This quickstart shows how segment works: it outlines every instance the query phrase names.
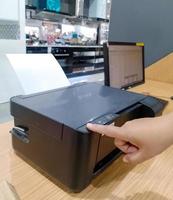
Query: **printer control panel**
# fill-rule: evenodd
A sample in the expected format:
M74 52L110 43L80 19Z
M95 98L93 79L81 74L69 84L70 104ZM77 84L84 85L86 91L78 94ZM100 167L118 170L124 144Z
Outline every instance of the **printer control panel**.
M100 117L88 122L89 123L104 125L108 124L108 125L113 123L118 116L119 118L119 115L112 113L108 114L105 115ZM85 124L84 126L83 126L77 129L81 132L86 133L87 133L89 132Z
M112 114L107 114L103 116L92 121L91 123L104 125L109 124L111 124L119 115L111 113Z

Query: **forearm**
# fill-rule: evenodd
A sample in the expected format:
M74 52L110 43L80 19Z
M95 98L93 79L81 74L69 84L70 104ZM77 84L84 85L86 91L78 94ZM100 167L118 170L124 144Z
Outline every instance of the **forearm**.
M163 136L164 140L166 138L168 145L172 145L173 143L173 111L172 113L159 117L158 126L161 127L162 131L162 135L159 136L161 137L160 140Z
M142 162L154 156L159 154L169 147L169 146L173 144L173 113L171 113L166 115L158 117L152 118L145 118L137 119L130 121L126 122L122 127L97 125L91 124L86 126L94 132L98 133L103 134L110 137L115 138L115 145L121 150L125 153L124 161L130 163L137 163Z

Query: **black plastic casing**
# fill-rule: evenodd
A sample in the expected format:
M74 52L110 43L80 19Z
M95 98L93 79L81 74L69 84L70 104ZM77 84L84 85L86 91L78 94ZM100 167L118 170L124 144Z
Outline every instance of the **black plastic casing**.
M143 117L153 117L162 113L163 105L155 98L142 95L92 83L88 83L50 91L27 96L19 96L11 98L11 113L14 117L14 122L15 126L12 131L12 142L14 150L23 158L35 166L55 180L59 182L64 186L74 192L80 192L89 185L93 178L101 172L121 154L119 150L115 148L113 139L98 134L94 134L86 129L87 122L102 124L110 124L114 123L117 127L123 125L126 121ZM17 127L21 128L23 132L18 130Z

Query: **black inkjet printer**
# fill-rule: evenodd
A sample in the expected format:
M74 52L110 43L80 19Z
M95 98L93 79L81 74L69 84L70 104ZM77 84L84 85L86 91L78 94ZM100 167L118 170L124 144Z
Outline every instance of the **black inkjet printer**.
M14 121L15 127L11 130L12 136L12 142L14 150L23 158L28 161L65 186L73 192L79 192L89 185L92 179L101 172L122 153L114 146L113 139L89 132L86 128L87 122L102 124L110 124L114 123L116 126L120 126L129 120L144 117L153 117L161 114L164 105L156 98L109 87L94 83L85 83L64 88L26 96L18 96L11 98L11 113L14 117Z

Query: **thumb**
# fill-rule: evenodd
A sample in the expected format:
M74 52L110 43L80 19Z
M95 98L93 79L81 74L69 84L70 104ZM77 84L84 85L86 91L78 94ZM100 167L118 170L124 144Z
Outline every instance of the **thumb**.
M112 125L103 125L88 123L87 126L88 129L92 131L100 134L105 135L109 137L121 139L124 139L124 135L123 135L121 127L117 127Z
M133 153L129 153L127 154L123 157L123 161L126 163L137 164L143 162L145 159L142 152L139 150Z

